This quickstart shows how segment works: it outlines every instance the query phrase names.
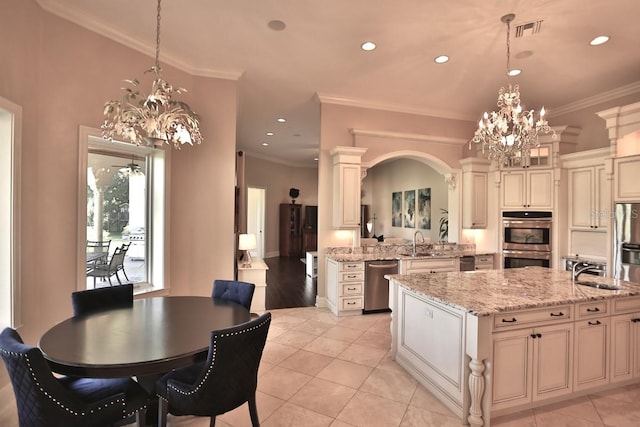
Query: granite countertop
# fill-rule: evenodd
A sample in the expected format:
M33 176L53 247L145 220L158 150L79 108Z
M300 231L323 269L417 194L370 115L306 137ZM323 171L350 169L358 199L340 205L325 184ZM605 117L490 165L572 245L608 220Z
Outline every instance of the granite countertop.
M596 300L640 295L640 284L584 274L579 277L579 281L593 281L620 286L621 290L614 291L573 284L571 280L571 272L539 267L522 268L499 270L482 270L470 272L433 273L429 274L387 275L385 277L393 280L401 286L435 301L463 310L477 316L489 316L503 312L547 306L551 306Z
M459 258L463 256L488 255L493 255L493 253L488 253L482 252L478 253L442 252L438 252L433 254L421 254L419 253L415 256L396 253L375 253L369 254L365 253L351 254L328 254L327 258L331 259L338 262L352 262L367 261L388 260L431 259L444 259Z

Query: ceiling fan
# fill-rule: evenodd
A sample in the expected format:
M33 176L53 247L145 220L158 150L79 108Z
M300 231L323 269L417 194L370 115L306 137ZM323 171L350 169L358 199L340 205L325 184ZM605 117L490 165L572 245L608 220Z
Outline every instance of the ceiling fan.
M143 174L143 172L139 164L135 163L135 156L131 155L131 162L125 165L112 165L112 167L119 168L119 171L124 174L128 174L139 175Z

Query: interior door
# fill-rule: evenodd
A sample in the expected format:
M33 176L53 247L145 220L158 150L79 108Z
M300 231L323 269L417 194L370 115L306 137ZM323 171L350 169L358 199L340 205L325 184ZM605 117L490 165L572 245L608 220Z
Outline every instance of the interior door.
M248 187L247 190L247 233L256 235L256 248L255 253L251 253L252 256L256 256L260 258L264 258L265 244L264 230L265 216L266 190L262 188Z

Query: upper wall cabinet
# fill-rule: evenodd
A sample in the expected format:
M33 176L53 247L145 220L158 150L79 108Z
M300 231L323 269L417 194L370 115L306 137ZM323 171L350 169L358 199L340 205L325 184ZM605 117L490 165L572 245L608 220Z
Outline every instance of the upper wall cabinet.
M503 209L553 209L553 170L515 170L511 171L502 172L501 204Z
M344 229L360 228L361 171L361 159L366 151L366 148L348 147L337 146L330 151L333 161L333 228Z
M615 179L614 183L615 193L615 202L624 201L635 202L640 201L640 186L636 180L637 180L640 175L640 155L635 156L625 157L614 159L614 175Z
M604 165L600 166L594 166L571 169L569 169L569 213L570 227L574 229L593 229L606 230L608 214L610 211L610 182L607 178Z
M488 171L490 163L488 160L479 158L466 158L459 161L462 166L462 228L469 229L481 229L487 227L488 217L487 201L488 195Z

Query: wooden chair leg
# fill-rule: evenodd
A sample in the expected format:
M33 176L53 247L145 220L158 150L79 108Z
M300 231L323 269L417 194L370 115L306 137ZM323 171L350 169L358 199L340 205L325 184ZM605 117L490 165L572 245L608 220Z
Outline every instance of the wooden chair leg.
M252 425L254 427L259 427L260 424L259 421L257 410L255 394L254 393L253 397L248 400L248 403L249 409Z
M166 427L167 421L168 405L168 401L165 400L161 398L158 398L158 427Z
M215 427L216 420L216 416L215 415L210 417L210 427Z

